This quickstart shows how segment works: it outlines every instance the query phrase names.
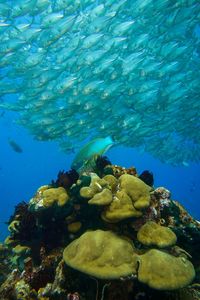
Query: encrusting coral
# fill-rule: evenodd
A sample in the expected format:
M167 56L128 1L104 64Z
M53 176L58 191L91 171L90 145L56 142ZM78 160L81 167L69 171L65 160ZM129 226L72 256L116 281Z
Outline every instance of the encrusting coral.
M59 205L57 206L62 206L66 204L69 199L69 197L66 191L63 187L53 188L49 187L51 186L46 185L39 188L37 192L35 197L33 197L30 201L30 206L31 204L35 211L36 210L47 208L52 206L55 204Z
M108 186L108 184L105 180L100 178L99 176L94 173L90 173L91 181L90 185L87 187L82 187L80 190L80 195L85 198L89 198L89 199L95 196L96 193L100 193L103 189L104 188Z
M154 245L160 248L168 247L171 246L175 244L177 240L176 236L173 231L169 228L158 224L157 223L152 221L149 221L143 225L139 230L137 234L137 237L138 241L145 245L149 246Z
M125 175L120 176L119 181L120 186L122 190L124 190L131 199L135 208L136 209L140 210L144 209L148 207L150 203L150 193L149 193L152 189L147 185L140 179L134 176L132 176L128 174L123 174Z
M75 240L66 247L63 253L63 257L66 264L73 268L95 277L103 279L117 279L131 275L136 274L137 266L137 255L134 251L134 248L131 242L114 234L113 232L109 231L95 230L97 231L89 231L83 234L80 238Z
M149 287L160 290L174 290L182 288L190 284L195 276L195 271L193 266L191 262L183 257L175 257L165 252L156 249L152 249L143 254L140 261L138 272L138 280L143 283L148 284Z
M113 198L113 200L110 204L109 206L105 207L105 209L102 214L102 219L108 222L118 222L125 219L133 217L138 217L142 216L142 212L138 210L136 210L131 199L127 194L125 191L121 190L122 191L117 191Z
M58 300L67 299L86 300L90 299L103 300L127 300L131 299L160 300L200 300L198 289L200 282L200 223L192 218L178 202L172 200L170 191L163 187L153 187L153 173L145 171L139 179L135 167L128 168L112 165L108 159L100 158L93 169L85 171L79 174L75 171L61 172L56 182L40 187L29 203L21 202L16 208L14 214L10 219L9 226L10 235L6 239L2 247L2 259L0 263L0 299L7 300Z
M142 217L142 211L149 206L150 200L150 194L151 188L138 178L129 174L122 174L118 179L118 183L116 191L113 195L113 200L110 205L106 207L102 215L103 220L110 222L118 222L118 221L133 217Z

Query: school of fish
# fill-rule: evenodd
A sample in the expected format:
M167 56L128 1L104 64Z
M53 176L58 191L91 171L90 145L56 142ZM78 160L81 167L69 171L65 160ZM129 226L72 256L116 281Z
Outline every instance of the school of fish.
M139 148L150 153L164 162L177 165L200 161L200 2L196 0L41 0L0 0L0 96L3 100L0 104L1 111L6 109L18 112L17 123L23 125L39 140L57 140L64 151L69 152L91 138L111 136L116 144Z

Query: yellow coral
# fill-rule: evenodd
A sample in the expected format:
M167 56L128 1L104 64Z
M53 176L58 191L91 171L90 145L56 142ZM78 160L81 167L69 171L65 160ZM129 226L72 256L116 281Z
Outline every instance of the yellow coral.
M109 185L113 193L114 192L115 192L117 188L118 182L118 181L114 176L109 174L110 175L106 175L102 178L107 182L108 182Z
M150 203L150 192L152 188L145 184L143 181L136 177L128 174L123 174L125 175L121 175L119 179L120 187L123 190L127 193L133 202L134 207L139 210L141 210L148 207Z
M82 187L80 190L80 195L85 198L90 199L87 204L102 205L106 205L110 204L112 200L112 196L111 187L109 187L109 183L106 180L102 179L99 177L94 173L92 173L91 181L90 186L86 187Z
M100 193L95 194L88 202L88 204L103 205L107 205L111 203L112 201L112 192L108 189L107 188L103 189Z
M99 176L94 173L91 173L91 182L89 187L82 187L80 190L80 195L84 198L88 198L88 199L92 198L95 194L100 192L104 189L102 188L108 186L108 184L105 180L100 178Z
M140 217L142 214L143 213L139 211L134 208L131 198L127 195L125 191L122 190L117 192L112 202L111 203L105 210L102 214L103 221L104 220L108 222L117 222L124 219L132 217Z
M103 221L112 222L117 222L124 219L132 217L139 217L143 215L141 210L149 206L150 202L150 193L151 188L138 178L134 176L128 174L120 175L119 182L116 186L116 190L118 187L118 191L116 191L112 201L109 206L107 206L102 214Z
M36 196L39 194L41 194L46 190L50 188L50 186L48 185L44 185L40 187L39 188L37 191Z
M64 260L66 264L73 268L97 278L106 279L117 279L121 277L128 276L134 274L136 274L137 268L138 255L134 253L134 248L132 243L123 238L118 236L112 232L108 231L97 230L95 231L90 231L85 233L79 238L75 240L65 248L63 255Z
M147 284L149 287L160 290L174 290L182 288L190 284L193 279L194 279L195 275L195 271L193 266L191 262L186 259L182 257L175 257L165 252L159 250L153 249L140 256L140 259L138 273L138 280L143 283Z
M68 195L66 190L62 187L54 188L49 187L51 186L45 185L43 186L41 186L37 191L35 196L31 199L29 203L29 207L31 211L37 211L42 210L42 209L51 207L52 205L56 203L58 206L62 206L66 204L67 203L69 199L69 195Z
M60 187L56 188L51 188L44 190L42 194L43 202L43 206L46 207L46 208L52 206L56 201L58 206L62 206L66 204L69 199L69 197L66 191L63 187Z
M141 227L137 234L137 239L143 244L148 246L153 245L155 245L160 248L167 247L171 246L175 244L177 239L175 234L170 228L162 226L152 221L149 221Z

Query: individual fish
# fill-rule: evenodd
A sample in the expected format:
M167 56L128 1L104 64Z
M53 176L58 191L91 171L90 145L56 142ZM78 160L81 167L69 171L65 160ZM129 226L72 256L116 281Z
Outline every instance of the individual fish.
M72 163L71 168L77 170L81 168L81 167L95 156L99 155L103 155L114 143L111 137L108 137L104 138L97 138L89 142L81 148L81 149L76 155Z
M13 150L14 151L18 153L22 153L23 151L23 150L19 144L15 141L12 139L8 139L8 142L11 147Z
M89 26L88 31L90 34L96 32L96 33L99 32L105 28L114 16L110 15L112 16L108 16L104 15L106 16L100 16L94 19L94 20Z
M65 16L61 13L50 13L52 14L48 14L45 16L44 17L41 22L41 27L43 28L47 28L53 25L55 25L55 23L56 23Z
M90 11L90 19L92 20L97 17L101 15L103 15L104 11L105 13L105 8L104 4L99 4Z
M100 63L99 66L96 67L93 71L94 74L98 74L105 71L107 68L111 67L114 62L116 61L117 57L117 55L113 55L109 57L108 57L101 61L101 65Z
M123 48L123 49L127 48L127 42L126 44L127 38L128 37L119 36L121 37L113 37L106 40L103 46L104 49L107 50L111 50L113 48L117 49L118 48Z
M120 36L125 34L133 25L136 22L133 20L131 21L127 21L119 24L115 27L114 27L113 31L112 31L114 35Z
M16 50L21 47L25 44L25 42L21 40L16 38L17 39L13 39L5 41L2 44L1 42L0 49L0 54L3 53L1 54L6 54L14 51L15 50Z
M19 38L23 41L30 42L37 38L42 29L40 28L27 28L27 29L23 31L23 32L19 34Z
M144 60L144 57L142 57L142 53L141 53L137 55L135 53L128 56L124 61L123 59L122 66L122 75L126 75L132 72L134 68L135 70L139 64Z
M11 57L15 54L11 52L12 53L8 53L2 56L0 60L0 67L6 66L8 64L12 62L13 57Z
M33 53L30 57L29 55L24 62L24 67L27 68L31 68L37 65L42 62L42 61L44 57L44 53L40 53L41 52L37 53Z
M107 51L103 50L97 50L95 51L91 51L85 54L83 58L84 61L80 62L83 64L85 63L86 65L90 65L94 63L95 62L96 62L100 59L105 55Z
M109 97L110 96L115 94L116 96L116 93L120 93L120 88L122 87L122 83L117 81L116 81L112 83L107 86L103 91L101 97L101 99L105 99Z
M62 94L74 85L77 79L78 78L72 75L56 82L55 87L55 91L59 93L60 94Z
M101 87L104 82L105 81L99 80L95 81L93 81L89 83L86 85L85 86L83 90L83 94L87 95L93 93L91 92L95 92L97 89L101 88Z
M14 18L26 15L28 13L33 9L34 9L35 5L35 0L17 0L16 2L15 0L14 6L10 12L11 17Z
M96 34L92 34L84 38L82 46L84 48L89 48L96 44L103 36L103 34L101 33L94 33Z

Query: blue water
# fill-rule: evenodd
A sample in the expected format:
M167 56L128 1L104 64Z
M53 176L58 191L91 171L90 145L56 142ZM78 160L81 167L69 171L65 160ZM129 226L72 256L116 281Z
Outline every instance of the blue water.
M31 135L26 130L21 127L16 125L13 121L15 114L7 112L0 118L0 151L1 155L0 164L0 197L1 201L0 218L0 240L3 240L7 234L7 225L3 223L8 220L10 215L13 213L15 205L21 201L29 201L39 187L46 184L50 183L52 179L56 179L59 170L68 170L75 154L67 155L61 152L55 142L41 142L35 141ZM164 164L145 153L140 153L133 148L117 147L113 147L106 153L113 164L121 165L126 167L135 166L139 174L146 168L154 173L155 187L163 186L169 189L172 194L172 199L177 200L186 207L189 212L197 219L200 219L200 189L199 185L200 177L200 164L192 164L187 167L174 167ZM18 143L23 150L22 154L15 152L8 143L9 138Z

